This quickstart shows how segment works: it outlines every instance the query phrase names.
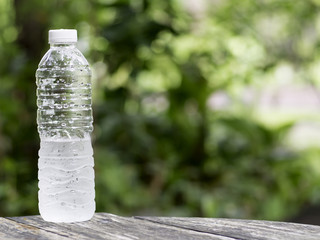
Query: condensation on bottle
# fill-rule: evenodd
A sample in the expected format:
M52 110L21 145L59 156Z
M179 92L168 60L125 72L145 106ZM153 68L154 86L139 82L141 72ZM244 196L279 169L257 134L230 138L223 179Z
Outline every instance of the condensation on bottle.
M38 193L40 214L44 220L52 222L77 222L91 219L95 211L94 170L93 152L90 135L93 129L93 123L91 103L91 71L87 61L80 51L76 48L77 36L77 31L72 29L49 30L49 37L50 49L43 57L36 72L37 96L37 120L40 143L38 166L39 192Z

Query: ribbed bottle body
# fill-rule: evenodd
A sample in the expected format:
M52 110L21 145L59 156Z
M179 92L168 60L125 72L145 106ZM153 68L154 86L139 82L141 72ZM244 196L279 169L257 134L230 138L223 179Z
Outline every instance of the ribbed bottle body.
M94 173L93 167L94 165L92 148L90 134L92 131L91 84L91 72L86 60L75 46L66 44L51 47L41 61L38 69L36 73L37 93L37 103L38 109L37 116L38 130L40 137L40 145L38 166L39 168L38 176L39 180L39 210L41 215L45 220L55 222L72 222L89 220L93 215L95 210Z

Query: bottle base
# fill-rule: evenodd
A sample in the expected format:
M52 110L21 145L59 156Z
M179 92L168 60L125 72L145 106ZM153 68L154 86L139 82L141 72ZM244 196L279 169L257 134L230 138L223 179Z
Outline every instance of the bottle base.
M41 207L39 204L39 211L41 216L45 221L59 223L66 223L79 222L86 221L90 220L93 216L95 211L95 204L90 204L90 206L84 206L77 208L70 209L69 207L65 206L66 207L60 206L51 206Z

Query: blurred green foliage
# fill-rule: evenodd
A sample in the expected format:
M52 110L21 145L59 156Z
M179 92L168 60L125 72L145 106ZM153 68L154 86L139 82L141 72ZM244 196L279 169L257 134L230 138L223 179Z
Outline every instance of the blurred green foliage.
M37 214L37 154L39 142L36 126L35 72L39 61L48 48L47 41L47 30L58 28L77 28L79 36L79 47L91 64L93 71L93 89L95 129L93 134L95 157L97 210L127 215L142 214L269 219L278 220L287 218L296 213L303 204L318 202L320 189L317 183L320 170L315 161L319 151L300 152L287 146L284 139L294 122L269 125L256 116L255 104L245 104L239 97L239 92L250 86L261 87L276 84L274 76L276 70L284 64L295 69L299 77L295 81L304 84L318 85L317 68L319 64L320 28L319 1L259 0L194 1L110 0L91 0L87 1L65 0L44 1L40 0L0 0L0 216ZM209 100L212 94L223 90L233 98L230 106L223 109L210 107Z

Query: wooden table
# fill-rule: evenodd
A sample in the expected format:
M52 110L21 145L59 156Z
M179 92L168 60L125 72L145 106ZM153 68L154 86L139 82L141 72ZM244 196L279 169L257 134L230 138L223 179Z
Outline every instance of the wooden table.
M105 239L120 240L143 239L172 239L176 240L181 239L185 240L190 239L217 239L221 240L248 239L275 239L279 240L283 239L287 240L302 239L320 239L320 226L280 222L249 220L202 218L155 217L122 217L105 213L96 213L92 220L84 222L74 223L69 224L63 223L58 224L43 221L40 216L15 217L0 218L0 239L10 240L11 239L37 239L41 240L50 239L88 239L92 240Z

